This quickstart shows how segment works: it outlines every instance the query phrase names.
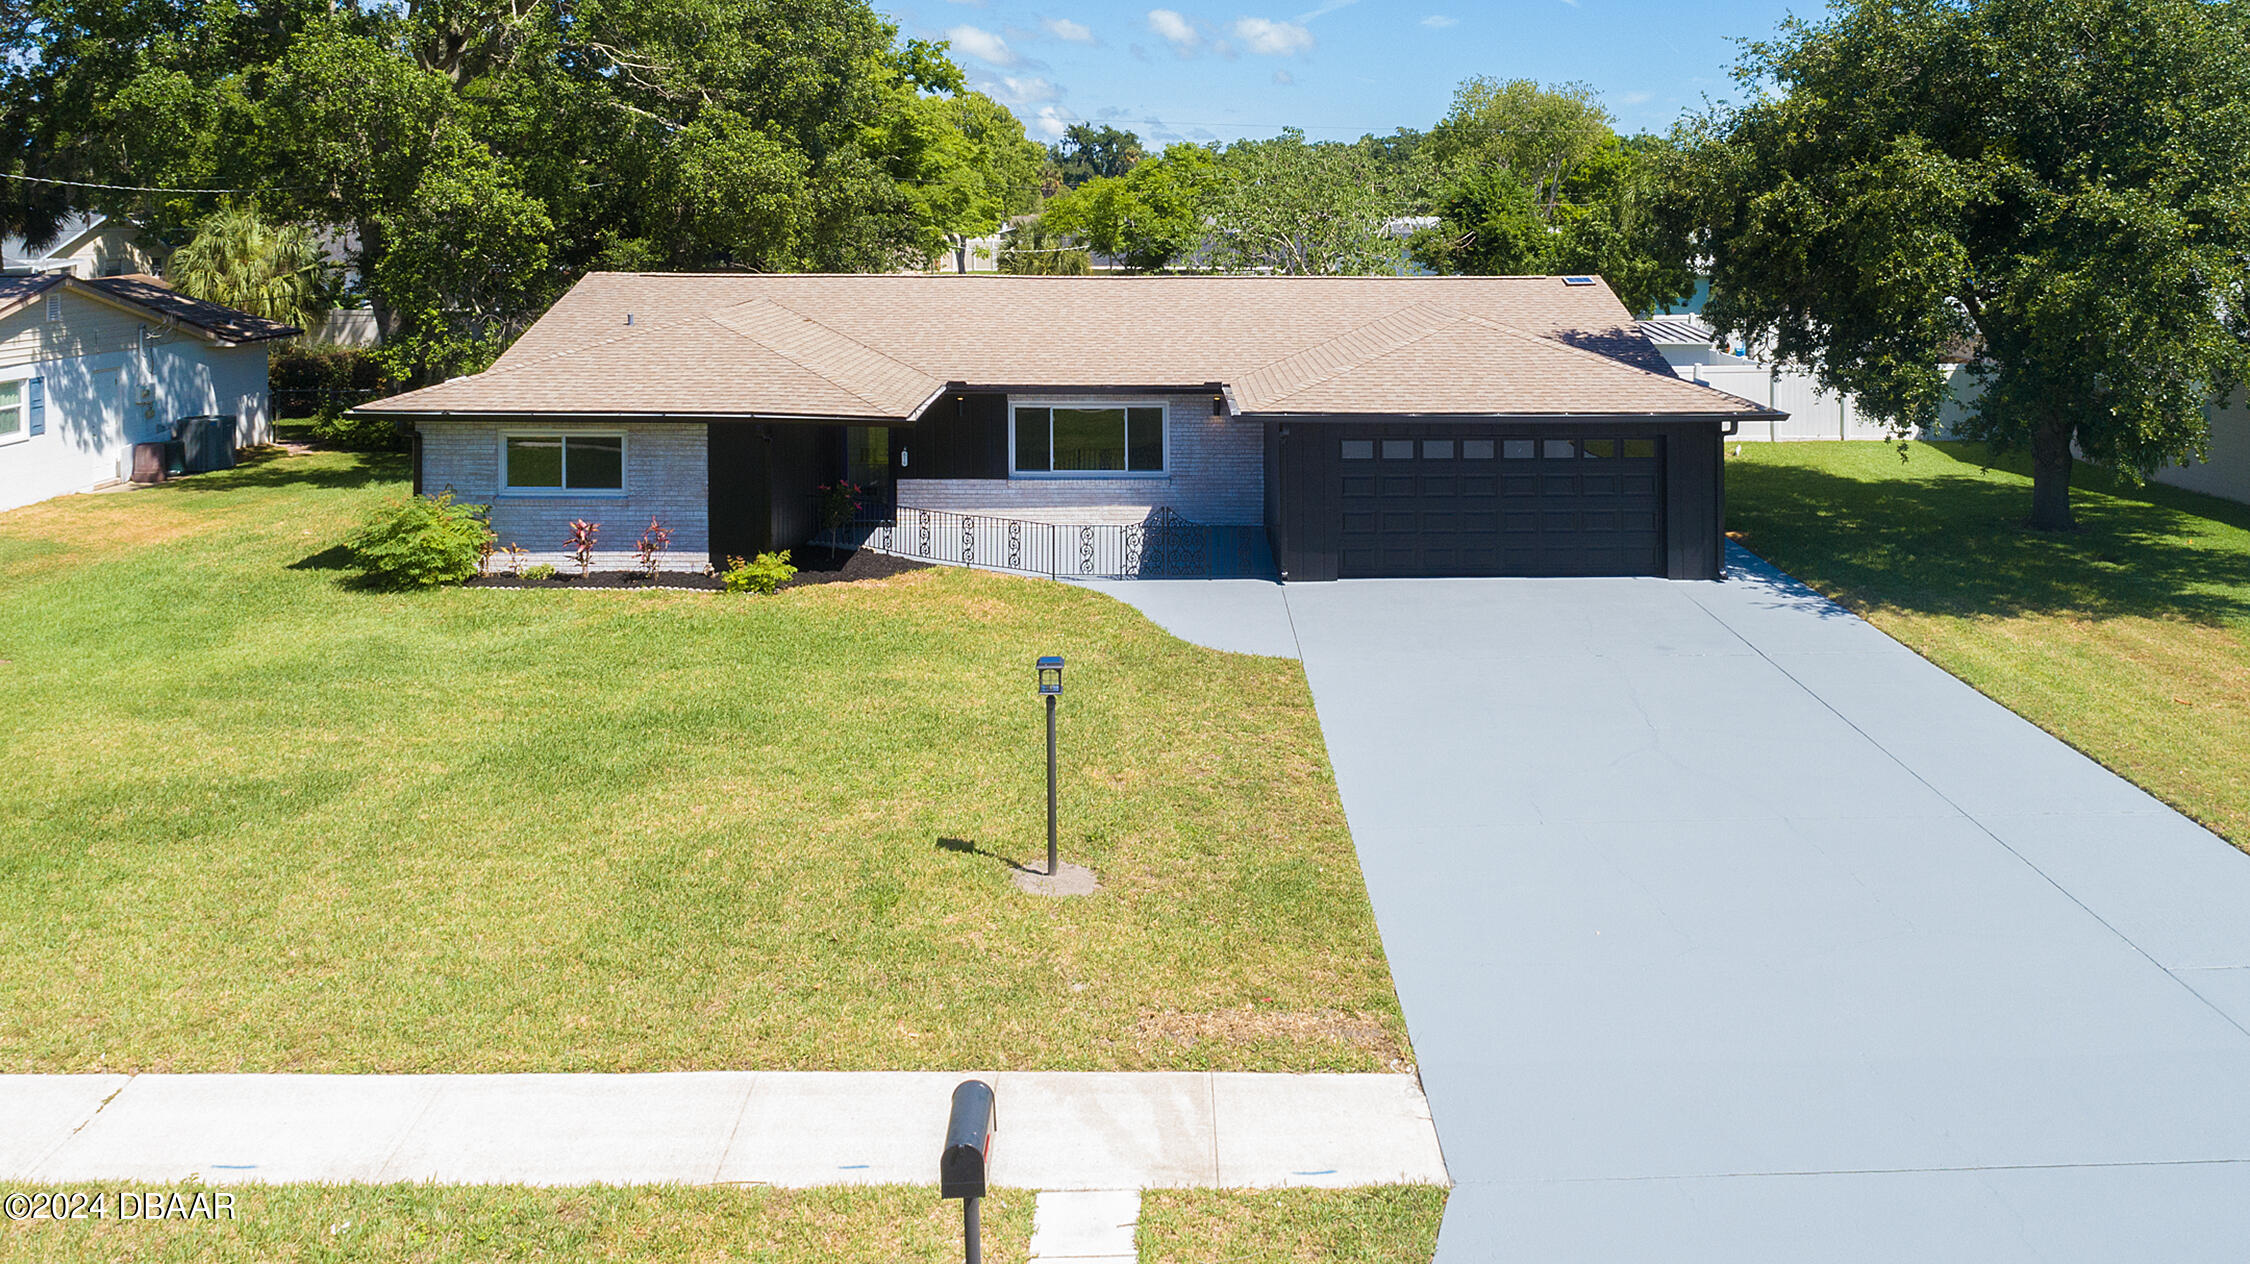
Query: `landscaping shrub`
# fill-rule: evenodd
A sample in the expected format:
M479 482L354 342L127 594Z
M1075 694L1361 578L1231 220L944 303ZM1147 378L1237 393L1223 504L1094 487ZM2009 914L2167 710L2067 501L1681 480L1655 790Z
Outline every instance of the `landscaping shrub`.
M740 557L728 557L729 568L720 576L727 592L749 592L770 595L777 591L779 586L797 574L797 568L791 564L789 551L759 553L754 560L746 562Z
M406 497L385 503L345 541L348 551L369 575L400 586L423 587L463 580L477 573L480 553L492 534L484 520L485 506L456 504L451 491L439 496Z
M567 544L567 550L580 567L581 579L590 573L591 559L596 546L600 524L584 520L573 520Z
M557 573L557 569L552 563L541 563L532 566L521 572L521 577L529 580L540 581L553 579Z

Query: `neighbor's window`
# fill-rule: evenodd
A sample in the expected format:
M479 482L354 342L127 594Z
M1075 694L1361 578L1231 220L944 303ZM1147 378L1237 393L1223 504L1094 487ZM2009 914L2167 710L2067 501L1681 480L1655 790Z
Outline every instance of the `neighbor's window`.
M622 490L624 437L620 435L510 435L505 440L505 483L513 490Z
M27 437L27 429L25 417L24 386L23 381L0 381L0 444Z
M1166 408L1160 404L1132 405L1021 405L1013 409L1015 440L1015 471L1023 473L1159 473L1165 469Z

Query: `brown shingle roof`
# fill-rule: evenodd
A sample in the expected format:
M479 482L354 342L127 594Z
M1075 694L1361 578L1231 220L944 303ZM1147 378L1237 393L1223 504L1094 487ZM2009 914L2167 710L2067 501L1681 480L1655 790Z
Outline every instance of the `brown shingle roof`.
M1766 416L1763 406L1677 378L1605 285L1567 285L1557 277L1079 277L594 273L583 279L484 373L361 406L365 413L775 416L880 420L910 419L948 386L1025 388L1228 387L1245 414L1373 414Z
M217 341L229 343L261 342L301 334L298 328L178 293L156 277L137 275L84 279L61 272L0 278L0 316L57 287L73 289L131 307L160 319L168 318L203 333Z

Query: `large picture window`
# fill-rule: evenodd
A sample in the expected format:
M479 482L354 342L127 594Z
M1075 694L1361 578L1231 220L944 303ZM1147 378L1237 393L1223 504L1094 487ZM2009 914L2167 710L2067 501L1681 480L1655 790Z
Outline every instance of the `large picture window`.
M1014 469L1017 473L1070 475L1163 473L1166 467L1166 409L1161 403L1097 404L1021 404L1013 408Z
M624 435L508 435L504 445L504 484L511 491L619 491L623 489Z

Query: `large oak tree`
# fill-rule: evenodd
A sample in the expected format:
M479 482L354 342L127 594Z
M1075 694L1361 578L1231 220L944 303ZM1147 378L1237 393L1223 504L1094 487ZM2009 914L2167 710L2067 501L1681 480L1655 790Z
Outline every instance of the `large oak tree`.
M2168 0L1849 0L1817 24L1792 19L1774 39L1749 45L1738 72L1748 103L1714 109L1686 125L1684 226L1697 237L1711 268L1710 322L1812 368L1829 388L1849 392L1900 429L1934 423L1947 393L1940 355L1972 345L1982 388L1961 431L2033 455L2033 527L2068 528L2073 445L2085 458L2139 474L2205 451L2208 403L2236 385L2250 350L2250 21L2242 4Z
M4 0L25 17L0 29L0 229L43 239L70 210L126 215L177 245L225 197L186 190L235 189L266 218L318 226L339 243L402 368L422 377L466 371L487 361L577 275L590 268L867 270L913 265L1030 203L1041 155L1010 114L966 89L943 47L909 40L860 0L54 0Z

